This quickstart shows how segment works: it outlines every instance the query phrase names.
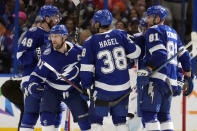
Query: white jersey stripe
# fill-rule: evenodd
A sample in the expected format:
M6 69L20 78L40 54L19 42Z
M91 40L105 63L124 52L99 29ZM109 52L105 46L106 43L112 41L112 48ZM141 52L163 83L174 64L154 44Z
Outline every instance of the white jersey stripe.
M150 54L152 55L153 52L161 49L164 50L166 50L165 46L162 44L158 44L160 45L157 45L149 49Z
M80 71L84 71L93 72L94 74L94 65L90 64L81 64L81 66Z
M153 76L152 74L152 78L154 78L162 80L165 82L166 82L167 75L163 74L159 72L156 72ZM177 86L178 84L177 85L177 80L176 80L169 78L168 78L172 86Z
M136 46L136 50L132 53L128 54L127 57L131 59L134 59L139 57L141 53L141 50L139 46L137 44Z
M127 82L123 84L119 85L111 85L97 81L95 81L95 87L108 91L112 92L115 91L122 91L126 90L130 88L130 81Z
M49 85L53 88L58 89L56 90L66 91L72 86L70 85L64 85L66 84L62 85L53 83L47 80L46 79L46 83Z

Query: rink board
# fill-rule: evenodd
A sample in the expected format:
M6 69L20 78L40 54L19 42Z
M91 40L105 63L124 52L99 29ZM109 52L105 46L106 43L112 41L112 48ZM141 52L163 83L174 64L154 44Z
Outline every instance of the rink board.
M4 97L0 94L0 131L17 131L17 129L16 129L19 118L20 112L18 108L15 105L11 103ZM197 115L197 78L194 82L196 86L195 90L193 91L192 95L188 96L187 99L187 120L186 118L187 124L187 131L197 131L197 123L196 125ZM174 123L174 127L176 131L181 131L182 125L182 101L182 96L180 96L174 98L172 104L172 110L171 108L173 123ZM105 131L108 130L114 130L114 128L112 125L111 119L110 118L106 118L104 121L104 127ZM71 131L79 131L79 129L78 125L72 122L71 121ZM10 79L7 77L0 77L0 86L8 79ZM36 127L35 131L41 131L39 121L36 126ZM65 118L63 116L63 120L61 125L62 129L64 126L64 122ZM72 117L71 120L72 121Z

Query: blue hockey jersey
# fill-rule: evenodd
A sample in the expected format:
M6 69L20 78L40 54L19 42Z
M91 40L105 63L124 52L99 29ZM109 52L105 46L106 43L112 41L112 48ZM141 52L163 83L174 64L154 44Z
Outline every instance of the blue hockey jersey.
M23 82L28 81L29 76L32 72L36 66L38 62L42 52L48 47L51 45L48 36L49 38L49 33L45 31L45 30L40 27L32 27L26 32L21 41L19 44L18 50L17 53L17 58L18 62L23 68Z
M134 59L139 57L140 53L141 52L139 47L130 39L127 36L126 32L124 32L120 30L110 30L108 31L103 33L99 33L92 36L87 39L84 43L84 47L82 52L81 65L80 74L82 86L84 88L90 88L94 85L96 90L105 93L110 93L121 94L127 91L130 87L128 68L128 59L126 58Z
M146 53L144 52L146 52L145 39L145 35L142 33L135 33L137 34L133 34L133 38L136 44L140 47L141 51L141 53L138 59L138 69L144 68L145 66L146 61L145 57Z
M164 25L157 25L148 29L146 33L146 38L147 58L147 62L150 63L156 67L160 66L173 56L184 47L176 31L168 26ZM167 86L166 79L168 78L173 88L176 88L177 84L177 71L178 61L180 61L183 69L185 71L190 71L191 65L191 63L189 53L186 49L180 55L172 60L163 68L152 76L152 80L156 83L162 86Z
M72 86L65 82L65 80L60 77L60 74L67 78L67 79L71 81L76 85L78 86L80 81L79 78L80 65L79 62L81 54L82 48L78 46L67 41L66 40L67 45L71 48L65 53L62 53L55 50L51 47L47 48L43 53L39 62L35 69L32 73L29 80L30 83L36 83L40 84L44 82L46 86L50 88L54 88L61 91L67 91L73 88Z

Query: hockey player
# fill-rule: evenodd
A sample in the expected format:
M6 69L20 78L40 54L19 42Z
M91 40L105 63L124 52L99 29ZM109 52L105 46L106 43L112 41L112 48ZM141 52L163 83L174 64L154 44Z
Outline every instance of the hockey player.
M191 74L191 63L189 53L187 50L184 50L178 57L173 59L164 67L159 71L155 73L150 77L149 74L156 68L160 66L173 56L184 47L176 31L168 26L164 25L165 15L166 17L166 11L164 7L157 5L158 6L153 6L147 9L147 14L146 21L149 28L146 33L146 56L147 56L144 69L139 70L138 73L137 84L138 88L143 88L142 93L142 98L140 102L140 108L142 113L142 117L146 130L158 130L173 131L173 124L171 120L170 111L172 95L172 92L178 90L177 81L177 67L178 61L180 61L184 71L186 72L184 77L185 81L188 81L189 85L187 89L184 93L185 96L189 95L193 89L193 84Z
M133 34L132 37L133 41L140 47L141 51L141 53L138 59L135 63L135 67L130 69L129 71L131 80L131 87L132 87L136 86L137 76L137 70L143 68L144 66L143 62L145 57L145 35L147 28L147 24L145 20L145 18L142 18L138 27L139 33ZM141 88L139 88L138 87L137 92L133 92L130 94L129 105L129 112L128 117L129 115L128 123L129 127L129 131L134 131L132 130L138 131L142 131L143 129L143 127L141 121L141 116L139 106L137 108L137 105L139 105L139 101L141 92Z
M40 98L42 97L38 98L33 97L26 92L25 93L25 88L29 79L29 76L32 72L36 66L40 57L41 53L45 49L51 46L48 38L50 29L53 25L58 24L60 21L60 14L58 9L54 6L50 5L42 6L39 12L39 16L42 18L42 22L40 27L33 27L28 30L24 35L20 43L19 44L17 55L18 62L23 66L22 81L21 86L22 84L22 89L24 92L24 114L22 119L22 123L20 127L20 131L32 131L34 130L34 126L38 119L40 113L41 117L41 123L43 127L42 128L43 131L55 130L59 130L59 127L61 119L61 114L62 108L60 104L55 106L51 104L47 107L46 108L45 103L56 97L55 95L51 95L52 93L46 91L50 98L48 97L42 98L42 102ZM54 116L55 114L57 119L51 119L51 116ZM50 125L55 125L54 130Z
M66 42L66 38L68 38L68 33L66 27L63 25L56 25L51 29L50 33L50 37L52 41L53 49L52 47L48 47L44 52L37 66L34 71L31 75L29 81L28 90L31 95L35 97L39 97L41 95L45 96L45 92L46 90L43 90L42 83L44 82L47 88L47 90L53 91L55 95L56 93L56 99L51 100L48 104L52 104L54 102L58 101L59 103L62 101L66 103L72 114L74 119L74 122L78 122L79 127L83 131L88 130L90 129L90 125L88 119L88 107L87 102L83 99L78 91L64 80L60 75L62 75L72 82L76 85L79 86L79 70L80 66L79 62L82 50L81 47L78 46L67 41ZM55 115L53 118L55 119Z
M126 93L130 88L130 83L129 78L127 58L133 59L138 57L140 53L140 49L132 40L128 38L126 32L119 30L111 30L110 26L113 18L111 13L107 10L99 10L94 14L93 19L95 26L99 32L97 34L93 35L87 39L84 43L84 47L82 53L81 65L80 74L81 79L82 87L86 89L91 89L93 86L95 90L93 94L94 99L102 100L106 101L110 101L115 99ZM103 117L108 115L109 111L111 113L112 117L113 124L115 125L117 131L127 131L128 129L126 122L126 117L128 113L128 97L113 107L109 107L94 105L94 101L91 102L90 109L91 130L95 131L99 131L103 130L102 127L103 121Z

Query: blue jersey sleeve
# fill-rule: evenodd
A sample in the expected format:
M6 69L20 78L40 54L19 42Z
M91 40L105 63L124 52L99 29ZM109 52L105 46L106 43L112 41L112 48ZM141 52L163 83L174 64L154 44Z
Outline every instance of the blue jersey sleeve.
M189 54L189 51L185 49L184 49L180 55L179 55L178 59L181 63L183 70L187 72L191 70L191 58ZM178 38L177 44L178 46L178 51L182 50L184 47L179 37Z
M81 62L80 75L82 86L84 88L91 88L91 85L92 87L94 80L93 82L94 67L95 69L94 64L94 57L93 53L94 55L93 50L91 45L91 43L92 45L91 40L86 40L88 41L85 41L82 52Z
M44 35L45 31L37 27L33 27L29 29L23 37L19 44L19 48L18 49L19 51L26 50L32 50L36 49L36 48L41 46L44 42Z
M40 59L36 67L32 73L31 73L29 81L31 84L32 82L40 84L44 82L45 82L46 79L50 71L49 69L44 66L44 61L41 59Z
M141 55L140 53L139 59L142 60L145 56L146 49L145 44L145 36L141 33L137 33L133 35L133 39L135 43L139 46L141 50Z
M139 57L140 56L141 50L139 46L137 45L136 44L132 39L132 36L128 34L122 33L122 37L124 44L126 53L128 58L133 59L135 59Z
M151 57L150 58L148 62L147 60L147 63L148 65L153 67L157 67L161 65L165 62L166 62L168 53L167 55L166 44L164 38L161 32L160 32L155 28L150 28L146 33L146 46L147 50Z

